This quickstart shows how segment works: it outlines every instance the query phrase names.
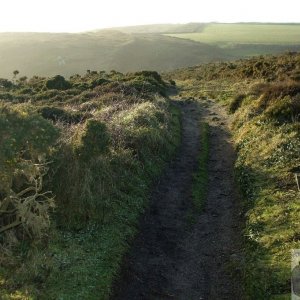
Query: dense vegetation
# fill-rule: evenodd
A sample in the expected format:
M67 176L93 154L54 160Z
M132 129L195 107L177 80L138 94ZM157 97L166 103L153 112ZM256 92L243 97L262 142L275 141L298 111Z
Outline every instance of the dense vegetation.
M300 197L292 171L300 165L300 53L288 53L280 56L263 56L234 62L211 64L176 71L167 75L168 78L176 79L182 89L181 94L186 97L201 98L214 98L227 107L228 111L232 114L232 128L238 156L236 163L236 177L241 189L243 200L243 214L245 218L245 261L241 262L244 274L245 290L248 299L290 299L290 273L291 249L300 249L299 229Z
M0 299L107 299L129 241L134 236L138 217L147 203L148 187L174 152L179 141L180 130L178 113L165 96L167 85L156 72L146 71L128 74L88 71L84 76L74 75L68 80L59 75L49 78L35 76L29 79L25 77L12 80L0 79L0 227Z

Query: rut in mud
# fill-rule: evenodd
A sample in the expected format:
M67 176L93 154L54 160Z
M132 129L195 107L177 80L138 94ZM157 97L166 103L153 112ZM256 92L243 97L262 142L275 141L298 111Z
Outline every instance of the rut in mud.
M167 169L152 194L150 205L141 222L140 231L127 258L121 279L116 288L116 292L113 299L127 300L142 299L180 299L184 300L203 299L241 299L239 281L233 280L232 271L238 275L238 269L234 270L235 261L239 256L239 242L240 238L238 197L234 186L233 171L235 156L227 126L227 118L221 107L208 99L201 103L185 101L176 101L175 105L179 107L182 113L182 142L177 156ZM188 226L188 213L191 208L193 175L197 170L198 156L201 149L199 120L207 122L210 126L209 143L210 143L208 168L209 172L208 190L204 210L197 216L195 225Z

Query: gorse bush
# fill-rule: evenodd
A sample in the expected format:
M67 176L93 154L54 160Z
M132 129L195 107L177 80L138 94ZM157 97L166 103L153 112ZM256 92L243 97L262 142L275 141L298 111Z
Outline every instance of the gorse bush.
M265 111L266 113L266 117L271 118L280 122L291 122L299 117L300 113L300 84L293 82L283 82L277 83L278 82L265 86L259 99L258 100L257 107Z
M66 81L64 77L60 75L56 75L56 76L46 81L46 86L48 89L65 90L70 88L71 86L71 84L67 81Z
M0 78L0 88L8 89L12 88L14 84L10 81L8 79Z
M290 96L292 97L297 95L300 94L300 84L295 82L289 81L285 82L275 82L271 84L265 85L261 92L262 93L262 97L260 99L260 106L266 107L266 106L270 105L269 102L273 101L279 98L283 98L286 96Z
M58 137L58 130L40 116L31 112L30 108L22 107L18 107L14 108L8 105L0 104L0 136L2 137L0 143L0 200L0 233L5 233L9 230L13 230L19 239L23 235L18 235L21 231L31 238L36 237L41 237L43 232L49 225L49 209L55 205L50 193L45 192L43 184L43 177L47 173L46 156L50 153L51 148Z
M86 118L85 114L81 112L71 112L66 110L62 108L47 106L43 106L37 110L39 111L37 112L41 113L42 117L49 120L56 122L58 121L63 122L70 124L74 123L78 123L82 121Z

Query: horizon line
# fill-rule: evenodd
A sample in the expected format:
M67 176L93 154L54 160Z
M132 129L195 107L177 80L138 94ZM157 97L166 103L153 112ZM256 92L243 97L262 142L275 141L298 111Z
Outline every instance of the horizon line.
M96 31L109 30L125 28L142 27L146 26L165 25L178 25L199 24L241 24L274 25L300 25L300 22L282 22L262 21L264 22L256 21L249 21L227 22L215 21L211 21L209 22L202 22L170 23L154 23L130 25L119 26L107 27L101 27L92 29L88 29L83 31L78 31L74 32L70 31L1 31L1 29L0 28L0 33L7 33L5 34L14 33L26 33L30 34L37 33L47 33L60 34L58 33L65 34L77 34L88 33Z

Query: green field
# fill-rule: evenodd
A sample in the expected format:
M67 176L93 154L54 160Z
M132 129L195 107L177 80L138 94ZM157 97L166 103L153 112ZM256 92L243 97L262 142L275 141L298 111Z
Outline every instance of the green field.
M203 32L191 33L169 34L167 35L174 37L193 40L199 42L214 44L221 46L229 46L233 44L254 44L277 45L295 45L300 44L300 25L270 24L209 24L204 28Z

